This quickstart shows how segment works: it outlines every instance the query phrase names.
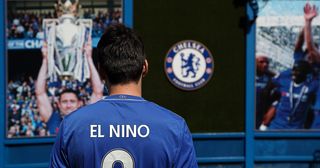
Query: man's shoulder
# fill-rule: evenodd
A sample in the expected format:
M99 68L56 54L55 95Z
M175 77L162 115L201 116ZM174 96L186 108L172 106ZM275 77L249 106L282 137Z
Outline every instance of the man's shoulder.
M172 117L174 119L179 120L183 120L183 118L181 116L174 112L168 109L153 102L149 101L148 100L148 104L154 108L155 109L159 111L157 112L164 113L162 114L169 116L167 117Z
M62 119L61 115L60 115L59 111L53 111L49 118L47 123L49 123L53 121L59 121L59 123Z
M125 112L122 114L126 114L126 117L135 117L139 116L149 120L157 120L160 118L164 121L172 123L179 123L184 122L184 119L180 116L172 111L157 104L153 102L145 100L143 103L133 104L133 102L122 102L122 104L115 105L115 102L109 101L100 100L98 102L84 106L78 109L64 118L70 121L78 120L80 119L84 121L92 119L96 119L103 116L108 116L108 119L112 121L117 118L117 113L114 111L120 111ZM134 113L138 116L132 116L133 114L127 112L134 110L138 113Z
M292 73L292 69L288 69L284 71L283 70L280 74L280 77L291 77Z
M287 79L291 80L292 74L292 70L290 69L288 69L281 72L278 72L273 78L273 80L289 80Z

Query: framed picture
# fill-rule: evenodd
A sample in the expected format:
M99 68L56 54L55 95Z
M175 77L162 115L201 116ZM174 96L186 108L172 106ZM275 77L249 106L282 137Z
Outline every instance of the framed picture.
M318 15L318 10L319 4L314 1L309 1L305 0L299 1L286 0L278 1L270 1L258 0L259 8L258 16L256 20L255 45L256 70L255 75L255 126L256 130L264 131L283 130L308 130L320 128L320 95L319 84L320 52L319 48L320 32L320 18Z
M84 78L86 72L79 72L80 70L87 69L87 74L92 73L93 69L96 71L94 64L87 63L87 67L76 68L77 61L81 60L71 50L78 47L73 45L75 43L84 46L89 45L94 48L97 44L99 38L103 33L105 28L111 24L116 23L123 23L123 1L119 0L109 1L69 0L53 2L53 1L38 2L25 0L23 1L8 1L7 6L7 29L8 54L6 58L7 63L6 110L6 138L37 137L55 136L58 130L59 125L64 116L70 113L80 106L84 106L92 102L95 92L94 86L96 82L88 76ZM73 31L62 31L71 28L64 25L65 21L71 22L78 34ZM51 56L49 50L52 45L58 46ZM86 54L85 55L89 57L80 57L85 60L93 59L91 51L91 57ZM58 60L61 64L54 62L50 62L50 57L54 60ZM65 37L71 34L74 34L73 38ZM62 69L68 69L69 72L61 72ZM107 94L107 89L104 88L102 93ZM69 38L77 41L64 41ZM69 95L64 101L63 95ZM88 43L88 39L92 39L92 43ZM45 48L46 51L41 52L41 48ZM84 42L79 42L83 36ZM99 78L98 84L103 83ZM49 53L46 57L43 53ZM50 66L54 72L50 72ZM84 24L88 24L85 28ZM45 43L47 47L43 47Z

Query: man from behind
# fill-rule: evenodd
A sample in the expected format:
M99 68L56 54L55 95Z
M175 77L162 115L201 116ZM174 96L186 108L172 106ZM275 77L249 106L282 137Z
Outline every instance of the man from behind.
M65 118L62 123L51 155L50 167L77 167L81 168L89 167L93 168L126 167L130 168L137 167L167 168L171 167L184 168L193 168L198 167L197 164L191 134L184 119L176 114L166 109L146 100L141 97L142 79L148 72L148 64L144 50L144 46L139 36L129 28L121 24L117 24L109 27L101 38L98 44L99 67L100 75L107 81L109 89L110 96L101 100L94 104L86 106L76 111Z

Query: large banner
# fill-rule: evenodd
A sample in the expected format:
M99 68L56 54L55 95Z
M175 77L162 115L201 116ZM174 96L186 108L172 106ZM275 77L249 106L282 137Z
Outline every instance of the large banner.
M8 40L8 49L14 50L19 49L40 49L42 47L43 41L40 39L25 39L23 40Z
M9 39L8 42L8 49L11 50L17 50L34 49L41 49L43 44L43 39L31 38L33 39ZM96 47L98 43L99 39L98 37L93 37L92 40L92 47Z
M298 1L287 0L277 1L258 1L259 11L256 23L256 71L255 76L256 80L255 84L256 94L256 111L255 115L256 121L256 129L261 131L286 130L293 130L320 129L320 92L319 88L320 62L320 52L319 48L320 32L320 18L318 8L320 4L315 1L300 0Z
M32 1L24 1L14 2L8 1L7 38L8 36L7 75L7 105L6 122L7 130L6 132L7 138L36 137L52 136L56 135L59 130L59 125L65 116L82 106L93 103L108 93L103 81L99 77L93 59L93 54L92 47L96 45L105 28L114 23L122 22L122 1L114 0L112 5L107 3L112 1L98 2L91 2L89 6L87 1L71 0L63 0L56 3L50 2L36 3ZM92 26L88 29L87 36L82 35L67 37L70 34L82 31L81 25L85 24L81 21L89 21ZM83 64L89 72L86 78L79 80L75 74L81 77L84 72L79 72L82 68L72 67L80 60L85 60ZM58 23L53 25L50 30L50 37L45 31L47 27L43 26L44 19L54 20ZM70 32L69 27L59 26L58 22L62 22L68 19L68 25L72 24L76 31ZM55 70L62 73L56 73L55 78L50 78L49 71L51 65ZM66 69L73 73L67 75L61 71ZM77 46L76 50L74 50L74 44L82 44ZM47 39L51 38L55 43ZM30 8L36 6L36 9ZM55 28L60 30L55 31ZM63 18L59 20L56 18ZM53 48L55 49L49 52Z

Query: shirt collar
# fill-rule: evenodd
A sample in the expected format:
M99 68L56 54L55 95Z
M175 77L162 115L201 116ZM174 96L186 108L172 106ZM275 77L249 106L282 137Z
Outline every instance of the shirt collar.
M112 95L104 97L104 100L134 100L141 101L145 101L142 97L138 96L129 95L123 94L114 94L116 95Z

